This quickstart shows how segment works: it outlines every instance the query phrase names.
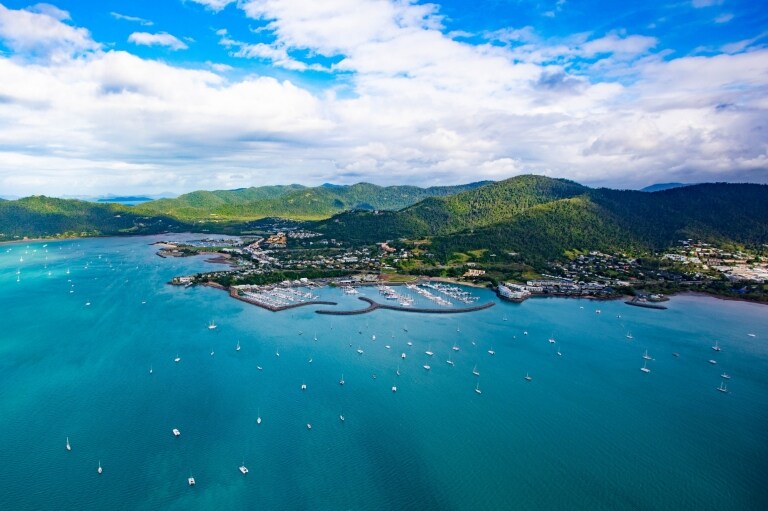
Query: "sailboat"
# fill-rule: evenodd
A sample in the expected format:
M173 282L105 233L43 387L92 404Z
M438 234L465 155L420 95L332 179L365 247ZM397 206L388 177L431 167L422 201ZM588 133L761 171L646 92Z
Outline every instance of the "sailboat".
M721 347L720 349L719 344L717 340L714 346L712 346L713 351L719 351L717 352L721 351Z
M652 360L652 356L651 358L648 354L648 352L646 348L644 355L643 354L643 359L648 360Z
M449 359L448 357L447 363L452 366L454 366L454 362L452 360L450 354L449 355Z
M554 344L556 341L554 337L555 336L551 336L548 340L548 341L550 344Z
M71 448L68 437L66 439L66 449L67 451L71 451Z
M340 421L343 422L345 421L345 416L343 415L343 411L342 411L339 416Z
M558 346L557 354L558 356L562 356L562 354L559 347Z
M425 350L425 354L427 354L429 356L433 356L434 354L431 350L431 345L426 352Z
M488 352L491 355L495 355L495 350L491 349L489 349Z
M341 378L339 382L340 385L344 385L345 383L344 377L342 373Z
M647 367L647 359L644 363L644 365L640 370L646 373L650 373L650 369L648 368Z
M248 470L244 463L244 459L239 469L242 474L245 475L248 473Z
M179 360L181 360L179 355L177 352L177 356L174 358L174 362L177 363L181 361Z
M425 370L430 370L431 368L431 366L427 364L426 364L423 366Z
M318 339L316 332L314 336L314 341L317 341Z
M196 482L194 478L190 474L190 476L188 479L188 485L191 486L195 486Z
M527 381L531 381L532 379L532 377L528 374L530 373L526 373L526 376L523 378Z
M724 379L731 379L731 376L725 372L721 374L721 377Z
M476 385L475 391L477 394L481 394L482 392L479 388L479 380Z
M399 364L398 364L396 372L397 375L400 376L400 371Z
M240 346L239 340L238 339L235 350L238 351L240 351L241 347Z
M209 322L208 329L213 330L213 329L217 328L217 326L213 320L212 320Z
M153 374L153 368L151 364L149 371L149 374Z
M724 393L727 393L727 386L726 386L724 381L721 381L721 383L717 390Z
M99 459L97 471L98 474L102 474L103 470L100 464L100 460Z
M260 409L257 409L257 416L256 423L260 425L262 420L260 414Z
M452 348L453 351L459 351L460 349L455 342Z
M406 353L402 352L401 355L401 359L405 359L406 357Z
M630 340L634 339L633 338L633 337L632 333L628 331L626 335L626 338Z
M363 351L360 346L357 350L357 353L361 355L363 354Z
M477 365L475 365L472 372L475 376L479 376L480 374L477 369Z

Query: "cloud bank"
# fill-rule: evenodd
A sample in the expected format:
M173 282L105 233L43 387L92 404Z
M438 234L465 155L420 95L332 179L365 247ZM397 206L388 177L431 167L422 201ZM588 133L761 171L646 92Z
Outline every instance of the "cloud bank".
M0 183L5 193L92 193L230 188L271 183L373 182L380 183L447 184L535 173L618 187L637 187L660 181L768 181L768 140L764 129L768 103L767 51L757 40L731 51L707 55L670 55L654 37L617 30L601 34L581 33L555 40L541 37L533 27L515 27L474 35L473 44L447 35L438 6L404 1L362 0L241 0L233 5L272 39L268 42L237 41L224 29L217 31L221 50L237 58L295 72L319 72L334 78L322 86L301 85L302 81L254 73L232 73L232 67L207 61L185 67L108 48L58 9L11 10L0 5L0 40L12 51L0 57ZM134 32L129 39L136 44L183 50L188 45L168 33ZM195 0L216 12L233 2Z

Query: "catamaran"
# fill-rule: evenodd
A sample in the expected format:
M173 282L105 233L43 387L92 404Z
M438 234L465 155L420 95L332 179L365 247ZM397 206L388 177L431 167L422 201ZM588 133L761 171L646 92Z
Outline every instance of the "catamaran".
M721 383L719 387L716 389L719 391L725 393L727 392L727 386L726 386L724 381L721 381Z
M650 369L648 368L647 367L647 361L648 360L644 361L644 366L641 368L640 369L641 371L646 373L650 373Z
M242 464L239 468L240 472L244 475L245 475L248 473L248 469L247 468L244 464L244 460Z

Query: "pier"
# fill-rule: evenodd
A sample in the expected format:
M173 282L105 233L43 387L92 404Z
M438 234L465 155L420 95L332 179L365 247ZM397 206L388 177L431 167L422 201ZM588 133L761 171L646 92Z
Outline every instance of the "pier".
M471 312L485 309L494 306L495 302L489 302L479 305L469 307L455 308L422 308L406 307L383 304L378 303L373 300L366 297L358 297L359 300L366 302L370 305L362 309L342 311L330 310L316 310L315 312L319 314L334 315L355 315L368 313L378 309L401 311L405 312L424 313L450 314Z

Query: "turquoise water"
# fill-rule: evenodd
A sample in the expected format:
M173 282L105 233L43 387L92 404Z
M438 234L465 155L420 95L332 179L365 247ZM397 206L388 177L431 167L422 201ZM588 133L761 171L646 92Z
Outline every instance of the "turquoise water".
M160 259L150 243L160 238L141 237L0 245L0 302L3 307L0 358L0 509L178 509L450 509L729 510L768 509L768 307L693 296L673 297L666 312L630 307L622 303L564 299L535 299L463 315L425 315L383 311L352 317L322 316L307 307L275 314L230 298L216 289L166 286L172 276L219 267L200 258ZM319 293L352 309L366 305L332 288ZM727 395L716 391L722 371L731 374ZM496 300L490 291L474 290L480 301ZM639 371L647 348L651 374ZM237 470L243 460L251 472L244 476ZM186 484L190 474L198 481L193 489ZM63 448L68 435L73 451ZM722 352L710 349L717 339Z

